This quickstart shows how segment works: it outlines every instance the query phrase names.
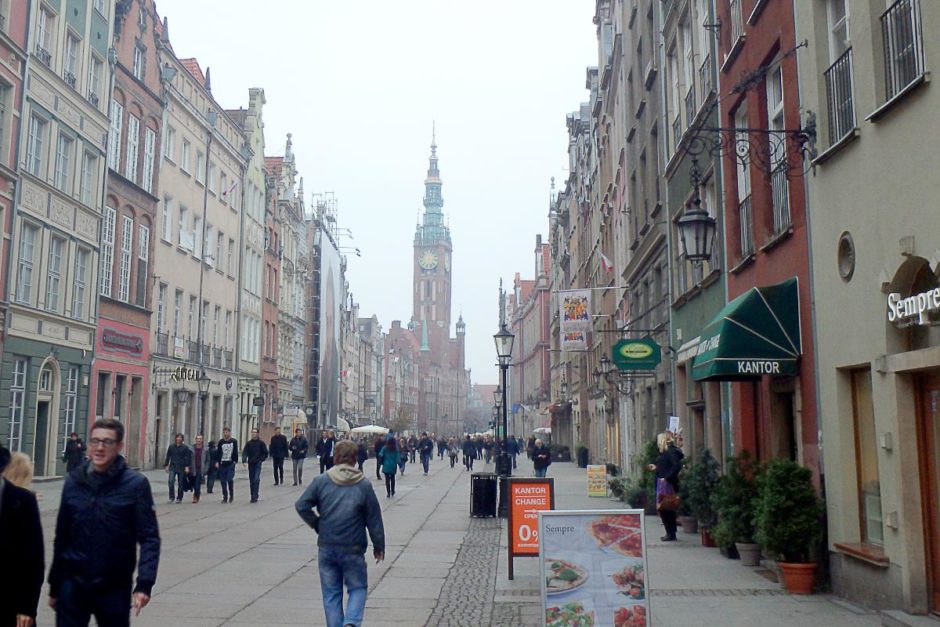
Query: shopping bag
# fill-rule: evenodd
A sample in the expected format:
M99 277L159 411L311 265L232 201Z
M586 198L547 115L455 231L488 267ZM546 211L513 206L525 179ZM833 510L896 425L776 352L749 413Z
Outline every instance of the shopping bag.
M657 480L656 492L657 502L657 511L675 511L679 509L681 502L679 495L675 493L673 486L668 480L661 478Z

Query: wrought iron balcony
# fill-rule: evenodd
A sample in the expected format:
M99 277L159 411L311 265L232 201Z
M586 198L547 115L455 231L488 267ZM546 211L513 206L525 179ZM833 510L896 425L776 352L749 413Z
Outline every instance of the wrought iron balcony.
M63 77L65 81L70 87L74 89L77 83L77 78L73 73L66 71Z
M881 18L885 63L886 98L890 100L921 76L924 72L920 9L918 0L898 0L887 9Z
M51 53L47 50L41 46L37 45L36 50L36 55L39 60L46 65L51 67Z
M829 146L834 145L855 128L855 120L854 99L852 79L852 49L850 48L828 68L824 74L827 92L827 101L829 132Z
M738 206L740 238L740 249L742 258L749 256L754 253L753 230L753 220L751 202L751 197L749 194Z
M710 56L706 56L698 71L699 77L700 92L703 102L704 102L707 96L712 90L712 84L711 61Z
M169 338L168 333L162 333L158 332L156 335L156 341L154 353L160 356L169 356L169 344L168 340Z
M687 127L691 127L695 119L696 111L696 103L694 86L691 85L685 97L686 123Z
M774 234L779 235L791 227L791 214L789 204L786 169L781 167L773 171L771 178L771 183L773 210Z

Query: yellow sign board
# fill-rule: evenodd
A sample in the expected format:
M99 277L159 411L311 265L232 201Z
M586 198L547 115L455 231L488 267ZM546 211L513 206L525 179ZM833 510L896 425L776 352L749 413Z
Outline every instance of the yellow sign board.
M589 497L607 497L607 489L606 466L602 465L587 465L587 488Z

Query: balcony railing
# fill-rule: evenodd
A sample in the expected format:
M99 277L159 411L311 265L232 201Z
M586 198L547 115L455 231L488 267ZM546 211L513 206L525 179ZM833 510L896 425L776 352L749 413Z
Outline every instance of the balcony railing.
M234 370L234 355L232 350L225 350L223 354L223 368L227 370Z
M834 145L855 128L855 120L852 67L852 49L850 48L829 67L824 74L827 92L827 100L829 131L829 146Z
M51 53L47 50L41 46L37 45L36 50L36 55L41 62L48 66L51 66Z
M212 361L211 366L217 368L222 368L222 354L223 352L221 348L212 348Z
M674 120L672 124L673 146L677 151L681 138L681 117L677 112Z
M77 79L73 73L66 71L64 74L64 79L67 84L73 89L76 87Z
M773 210L774 230L775 235L780 234L790 228L791 224L791 216L789 204L786 170L785 164L781 164L771 173L771 183Z
M94 93L89 93L88 95L88 99L91 104L95 107L97 108L99 105L99 98L98 94Z
M703 102L712 90L712 84L711 63L710 56L706 56L698 71L699 75L700 91Z
M201 345L201 354L199 363L206 365L210 364L210 353L211 353L209 345Z
M751 203L751 197L749 194L744 200L740 202L738 209L739 219L741 258L749 256L754 253L753 234L753 221Z
M696 112L695 91L693 86L690 86L685 98L686 124L687 128L691 127L695 118Z
M198 361L200 357L199 344L198 342L190 340L188 343L188 358L199 363Z
M730 5L731 22L730 29L730 37L729 48L733 48L737 42L744 34L744 26L742 10L742 0L731 0Z
M890 100L924 73L924 66L921 31L921 18L918 0L897 0L881 17L885 62L886 97Z
M157 332L156 335L156 342L155 351L154 351L156 355L165 356L169 356L169 338L168 333L161 333Z

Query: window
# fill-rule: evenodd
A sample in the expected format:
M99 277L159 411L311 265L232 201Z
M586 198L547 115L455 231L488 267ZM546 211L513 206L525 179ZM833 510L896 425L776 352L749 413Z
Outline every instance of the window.
M868 368L851 372L856 450L857 471L862 537L862 542L880 545L884 544L880 482L878 468L878 450L872 392L871 372Z
M167 124L164 142L164 157L172 161L175 161L176 144L176 132L174 128L168 125Z
M753 253L753 236L751 202L751 186L749 164L736 159L736 177L739 227L740 232L739 241L740 254L743 259ZM748 129L746 106L742 105L737 110L734 117L735 129ZM746 130L736 130L735 134L738 145L745 145L749 140L749 136Z
M174 337L180 337L180 330L183 302L183 294L182 290L177 289L175 293L173 329L173 333Z
M97 184L97 157L93 154L87 151L83 151L81 164L79 197L82 203L89 207L94 206L96 200Z
M103 217L100 257L100 287L99 291L102 296L111 297L112 293L112 287L114 244L116 215L116 209L106 205Z
M87 249L79 248L76 251L73 277L72 294L72 309L71 314L74 319L84 319L84 313L85 297L87 281L87 270L90 253Z
M11 91L10 85L0 82L0 145L2 145L5 134L5 130L8 125L8 121L6 117L6 113L8 109L7 103L7 99ZM5 163L6 161L6 156L3 157Z
M220 272L224 270L225 266L225 237L223 232L219 231L217 235L216 250L217 259L216 260L216 267Z
M145 128L145 139L143 165L141 186L149 193L153 193L154 189L153 179L154 173L155 148L156 134L154 130L149 127Z
M844 54L851 45L849 37L849 18L846 4L846 0L828 0L827 5L827 16L829 39L830 61L834 61Z
M220 171L219 176L219 191L221 195L221 199L223 203L227 203L228 190L227 186L228 182L226 173L224 171Z
M232 277L237 276L237 264L235 244L235 240L229 237L228 244L228 261L229 265L228 270L228 275Z
M189 142L184 139L182 145L181 168L184 172L189 173L190 171L190 165L191 147Z
M58 138L56 154L56 158L54 180L54 185L63 192L70 194L72 152L74 143L72 138L64 134L60 133Z
M215 244L215 240L213 236L214 232L214 228L211 224L207 224L204 240L204 248L205 254L204 261L211 267L215 266L216 258L216 253L214 249Z
M103 16L107 17L106 9L107 3L106 5L106 0L93 0L93 4L94 8L97 12Z
M79 367L69 367L65 383L64 408L63 450L69 440L70 434L75 431Z
M27 362L24 358L15 360L11 385L10 422L9 449L14 452L20 451L22 443L22 434L24 418L26 374L27 370Z
M166 310L167 284L161 283L158 288L158 293L156 325L157 333L162 333L165 331L166 317Z
M221 306L215 306L213 316L213 325L212 344L215 346L219 346L218 340L219 338L219 326L221 315Z
M141 29L145 29L147 25L147 11L145 6L142 1L139 7L138 21L138 25Z
M196 335L196 316L197 298L194 296L190 296L189 303L188 331L190 340L194 339Z
M216 176L216 165L210 160L209 164L208 183L208 187L210 192L215 193L217 191L215 182Z
M102 75L103 69L103 62L96 56L92 54L89 65L88 88L88 100L97 108L100 99Z
M199 324L199 336L203 343L207 343L207 327L209 312L209 302L204 300L201 308Z
M31 174L35 176L41 176L41 171L43 147L47 125L47 121L37 115L34 114L30 117L28 130L26 162L26 170Z
M137 183L138 156L140 121L135 115L128 115L127 140L127 144L125 160L125 178L133 182Z
M123 105L112 99L110 110L110 126L108 140L108 167L113 170L118 171L119 169L122 127L123 123Z
M164 197L163 203L161 209L161 236L164 241L168 242L172 242L172 198L168 197Z
M59 308L60 284L63 250L65 247L65 241L57 237L52 237L50 241L47 272L45 306L47 310L57 312Z
M232 346L233 329L232 320L232 311L226 309L225 318L225 347L229 350Z
M770 146L771 183L772 195L774 234L779 234L788 229L791 223L788 196L786 169L786 150L785 143L781 142ZM778 65L768 73L766 80L766 95L768 111L768 120L770 131L782 131L784 127L784 102L782 72L782 67Z
M197 182L201 183L205 183L205 157L202 152L197 150L196 165L195 177Z
M144 77L144 51L138 44L134 49L132 65L132 72L135 78L142 81Z
M886 92L886 99L891 99L924 74L924 63L921 30L920 4L918 0L896 0L881 17L882 33L884 49Z
M77 38L70 33L67 34L65 47L64 70L63 78L72 89L76 88L77 82L79 43Z
M32 275L36 242L39 230L35 225L24 222L21 225L21 233L19 247L19 255L17 275L17 301L24 304L30 304L32 297Z
M203 240L204 235L203 228L203 220L201 216L194 216L193 221L193 234L194 244L192 250L194 256L198 259L202 260L202 254L204 241Z
M149 278L149 254L150 228L144 225L138 225L138 253L136 283L136 295L135 300L137 305L141 307L146 307L146 301L147 289Z
M119 279L119 290L118 299L124 302L128 302L129 298L131 267L132 243L133 239L134 223L132 218L128 216L122 216L122 234Z
M51 51L54 46L54 17L45 7L41 7L38 14L36 53L41 62L51 67Z

